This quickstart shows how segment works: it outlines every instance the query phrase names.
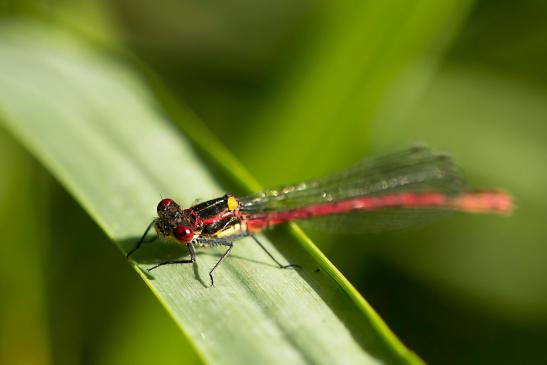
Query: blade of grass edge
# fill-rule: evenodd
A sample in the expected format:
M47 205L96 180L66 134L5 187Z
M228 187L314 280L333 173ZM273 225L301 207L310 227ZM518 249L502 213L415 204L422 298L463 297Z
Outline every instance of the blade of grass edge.
M263 188L252 175L222 143L208 127L198 121L196 116L186 109L181 108L181 103L177 101L167 88L154 74L143 65L139 65L139 67L148 80L163 106L173 120L187 135L195 144L217 161L231 173L250 191L258 191ZM409 356L421 364L421 359L406 347L360 293L322 252L296 223L290 223L290 230L300 244L320 265L323 270L335 280L365 315L373 319L372 323L378 331L382 334L395 350L403 356Z
M94 205L85 194L81 194L80 190L77 185L67 177L71 174L65 170L66 166L61 166L58 161L40 146L35 139L32 139L32 133L29 138L29 130L24 131L22 126L19 125L9 124L10 130L19 137L28 148L33 151L36 156L46 164L69 189L91 214L99 223L105 232L117 241L122 237L115 233L120 233L109 224L108 216L103 217L104 213L93 210ZM384 327L380 333L384 336L388 335L388 342L391 347L400 356L395 356L401 361L418 362L417 358L399 343L372 310L363 311L363 308L370 308L367 306L363 306L364 300L352 289L350 284L346 282L343 284L345 280L328 262L325 257L319 261L323 265L327 264L329 274L335 273L335 280L339 283L354 302L361 302L360 310L376 325L376 329ZM170 304L166 303L158 293L157 288L152 285L150 278L145 275L137 267L137 269L145 281L162 302L168 310L172 310ZM177 314L172 312L173 317L180 323L180 313ZM136 223L134 228L142 223L142 216L141 219L135 219ZM309 241L307 246L316 250ZM137 215L141 214L142 210L136 209ZM9 123L9 117L4 121ZM205 358L210 358L210 356L202 356ZM318 250L314 257L317 258ZM87 132L91 133L94 131L88 130ZM195 339L192 335L190 339ZM241 278L235 278L241 281ZM41 43L39 48L43 46ZM40 96L45 97L41 93Z

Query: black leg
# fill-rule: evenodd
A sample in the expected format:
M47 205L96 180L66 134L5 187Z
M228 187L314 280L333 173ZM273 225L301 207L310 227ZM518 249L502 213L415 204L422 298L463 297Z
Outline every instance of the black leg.
M280 268L284 269L289 268L293 268L302 269L302 267L301 266L297 264L293 264L283 265L276 259L254 235L250 235L253 239L263 250L279 267Z
M196 256L194 248L192 244L188 244L187 246L189 254L190 254L190 259L177 260L173 260L162 262L148 269L149 272L161 266L171 264L177 264L194 263L196 260Z
M130 251L126 254L126 258L128 258L141 246L144 241L145 243L145 239L149 231L155 222L155 220L153 220L148 226L145 231L141 238L138 242L136 246ZM157 237L157 236L153 239L155 240Z
M228 248L209 272L210 282L211 280L211 286L214 286L214 280L213 273L217 267L221 264L233 248L233 244L232 240L235 239L246 236L247 235L236 235L225 238L202 238L204 237L197 238L192 242L202 246L227 246Z
M156 235L154 236L144 240L143 243L150 243L156 241L158 239L158 235Z
M214 279L213 274L214 270L218 267L230 252L231 251L233 247L233 243L230 241L226 241L224 242L218 242L217 244L221 245L228 246L228 248L225 252L220 258L210 271L209 274L210 280L211 282L211 286L214 286Z

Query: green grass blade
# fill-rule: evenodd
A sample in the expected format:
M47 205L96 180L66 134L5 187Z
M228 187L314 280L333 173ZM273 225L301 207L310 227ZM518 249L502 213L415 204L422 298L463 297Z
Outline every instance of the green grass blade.
M104 231L125 250L131 247L153 216L155 205L161 194L173 196L186 206L198 198L211 198L224 192L184 136L169 124L153 96L142 81L124 65L97 54L80 42L54 30L33 24L20 22L0 24L0 118L5 125L46 167L66 187ZM163 267L148 275L145 269L162 257L177 257L184 253L184 249L167 244L149 245L136 255L136 270L183 330L205 361L224 364L243 363L393 364L420 363L419 359L402 345L366 303L316 249L310 254L302 246L314 250L311 243L299 244L297 237L279 232L274 236L275 246L267 237L261 237L267 247L283 260L297 262L305 266L303 271L280 270L270 264L267 257L249 239L238 242L233 254L218 271L216 288L207 288L207 271L218 258L219 251L199 253L197 266L176 265ZM101 269L101 262L96 262L97 271Z
M427 59L429 67L419 67L424 79L436 68L432 66L456 28L463 20L473 2L453 0L444 1L426 0L350 1L343 0L325 4L304 48L296 57L286 77L282 78L279 86L249 126L246 135L234 150L258 177L278 184L303 178L301 171L302 161L322 161L306 167L306 176L319 176L339 165L341 161L347 161L369 152L370 122L378 115L388 94L400 78L410 72L419 60ZM413 93L397 100L398 108L409 99L415 99L421 87L418 82L413 82ZM284 161L282 175L269 166L277 166L279 160ZM255 138L263 133L262 125L269 125L268 138ZM252 152L258 147L271 153L258 155ZM301 146L298 151L298 158L294 158L294 150L285 146Z

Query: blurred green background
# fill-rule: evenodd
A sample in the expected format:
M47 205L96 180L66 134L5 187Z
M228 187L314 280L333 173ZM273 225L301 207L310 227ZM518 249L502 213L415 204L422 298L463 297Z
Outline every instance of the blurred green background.
M518 208L513 217L455 216L431 227L372 235L346 236L309 232L316 243L359 290L406 345L431 364L547 363L547 239L545 186L547 182L547 4L541 1L407 1L234 1L54 0L46 1L0 1L1 22L33 17L72 32L113 57L125 56L163 81L180 102L186 104L264 186L293 182L331 172L354 163L366 155L398 149L420 140L453 154L473 187L501 187L514 193ZM197 357L169 318L115 248L71 198L6 132L0 129L0 161L3 172L0 181L0 261L0 364L152 363L198 363ZM100 273L89 264L92 257L105 263ZM112 284L108 287L97 285L105 279Z

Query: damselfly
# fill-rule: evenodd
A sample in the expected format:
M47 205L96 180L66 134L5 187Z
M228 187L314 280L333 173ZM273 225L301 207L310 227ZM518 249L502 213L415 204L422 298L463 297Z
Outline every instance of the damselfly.
M366 160L350 168L330 176L261 192L240 198L229 194L184 209L172 199L162 199L157 206L158 217L152 221L137 244L126 256L133 254L145 240L152 225L159 238L173 240L186 246L190 257L186 259L161 262L148 270L167 264L192 263L196 261L195 246L224 246L228 248L209 272L211 285L215 285L213 273L231 251L235 240L250 236L280 268L298 267L298 265L283 265L266 249L256 237L256 233L279 224L292 221L305 221L323 228L345 232L355 232L404 227L419 224L443 216L445 212L456 211L479 213L509 214L512 210L511 196L501 191L495 190L468 191L451 158L446 155L434 152L425 146L417 146L399 152Z

